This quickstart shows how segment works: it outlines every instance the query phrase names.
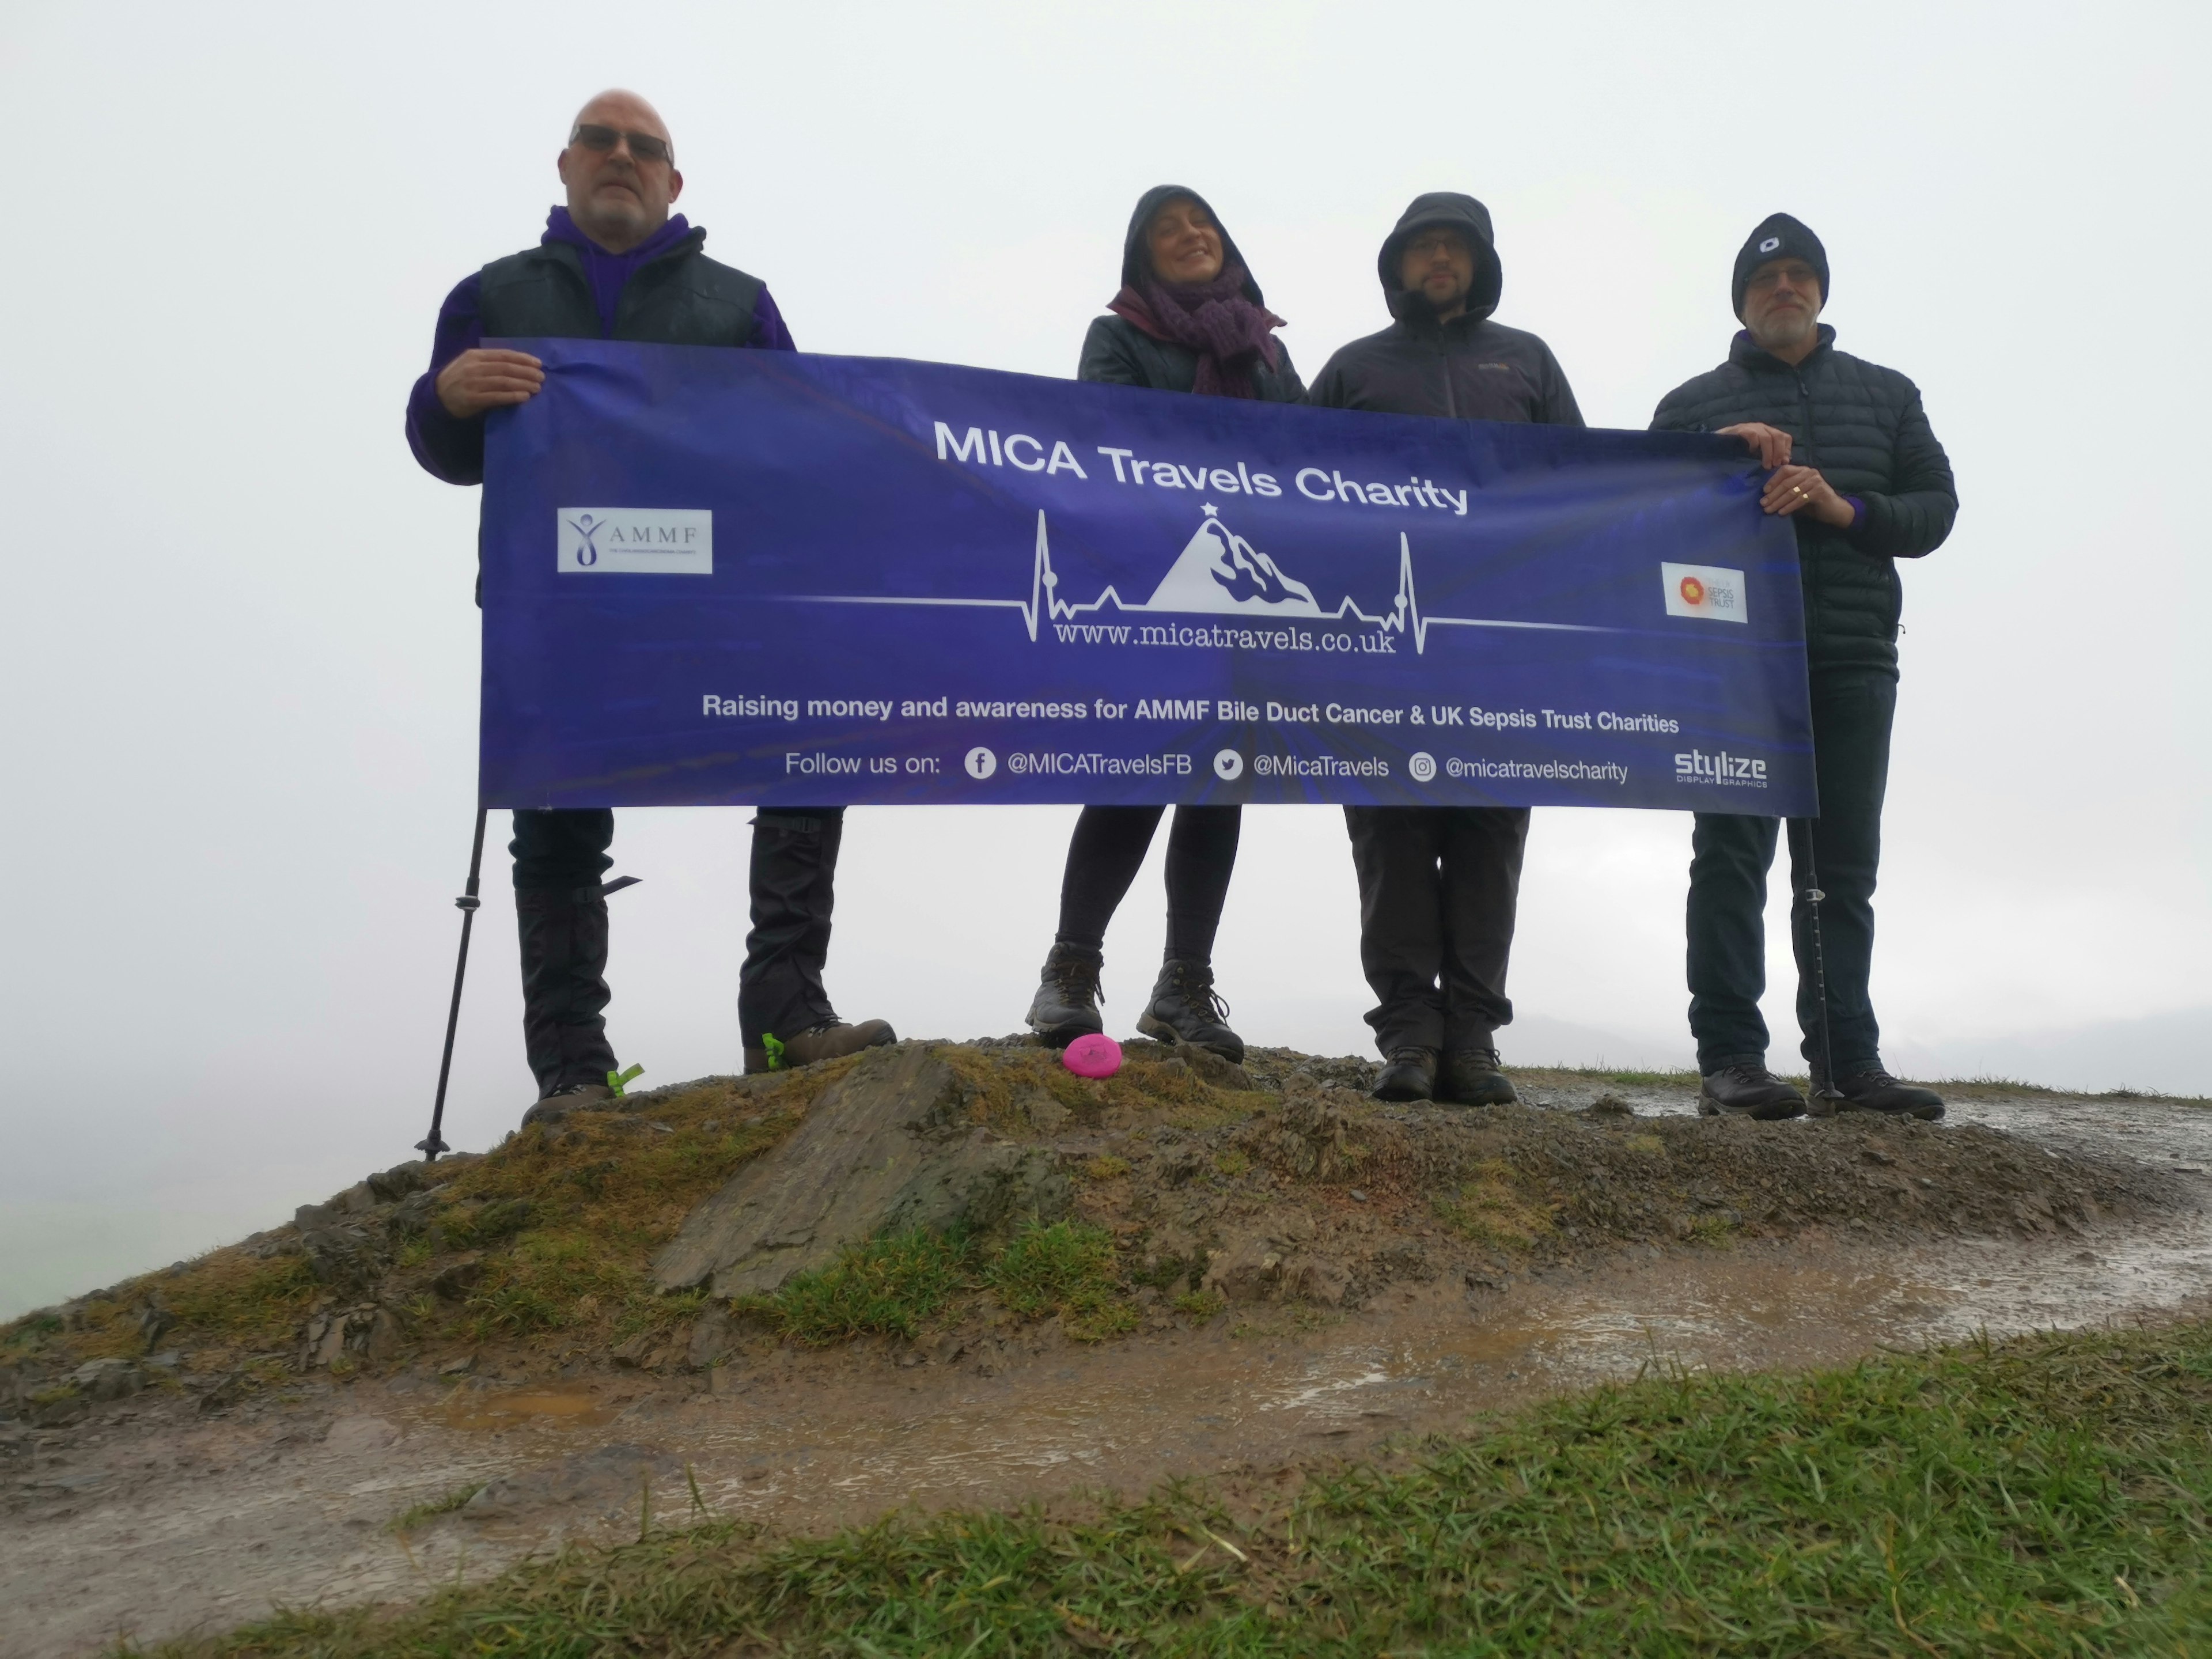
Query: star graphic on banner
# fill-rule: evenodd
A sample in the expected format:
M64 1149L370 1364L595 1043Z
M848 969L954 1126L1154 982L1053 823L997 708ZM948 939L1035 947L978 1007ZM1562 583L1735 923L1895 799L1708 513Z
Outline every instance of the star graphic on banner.
M1210 517L1218 516L1218 507L1211 503L1201 503L1202 512Z

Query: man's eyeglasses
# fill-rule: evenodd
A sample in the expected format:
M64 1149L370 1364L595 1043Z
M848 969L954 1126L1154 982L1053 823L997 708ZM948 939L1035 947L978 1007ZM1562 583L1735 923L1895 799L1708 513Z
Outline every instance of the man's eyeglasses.
M570 142L599 154L612 154L618 143L626 141L632 158L642 162L669 163L672 161L672 149L666 140L645 132L624 131L597 124L580 124L573 131Z

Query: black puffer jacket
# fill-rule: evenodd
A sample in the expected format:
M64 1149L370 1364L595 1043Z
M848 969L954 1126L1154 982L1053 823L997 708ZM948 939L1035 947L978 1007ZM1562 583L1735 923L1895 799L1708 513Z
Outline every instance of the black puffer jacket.
M1651 425L1657 430L1710 431L1747 422L1771 425L1792 434L1792 463L1816 467L1837 493L1861 502L1863 515L1850 530L1836 529L1801 514L1795 518L1806 610L1808 658L1814 665L1894 667L1902 589L1894 561L1924 556L1942 544L1952 528L1958 504L1950 465L1926 417L1917 388L1905 375L1834 349L1834 329L1821 325L1820 346L1795 368L1753 344L1747 332L1735 337L1727 363L1678 387L1661 401Z
M1378 254L1378 273L1395 324L1380 332L1350 343L1332 356L1307 398L1315 405L1455 418L1581 426L1584 423L1562 368L1540 337L1490 320L1503 287L1488 210L1474 198L1449 191L1418 197L1404 213ZM1425 300L1401 287L1401 256L1405 243L1416 229L1447 224L1469 238L1478 265L1465 314L1440 325Z
M1157 339L1122 317L1110 313L1092 322L1084 342L1077 374L1078 380L1187 392L1194 390L1198 364L1197 353L1178 343ZM1202 206L1221 233L1225 259L1245 263L1229 232L1203 198L1180 185L1162 185L1147 191L1139 201L1125 237L1121 283L1125 288L1139 287L1150 270L1146 234L1153 216L1170 201L1186 197ZM1260 401L1292 404L1304 397L1304 389L1285 347L1277 339L1277 364L1271 369L1263 359L1252 365L1253 383ZM1264 304L1261 289L1249 274L1243 292L1255 305Z

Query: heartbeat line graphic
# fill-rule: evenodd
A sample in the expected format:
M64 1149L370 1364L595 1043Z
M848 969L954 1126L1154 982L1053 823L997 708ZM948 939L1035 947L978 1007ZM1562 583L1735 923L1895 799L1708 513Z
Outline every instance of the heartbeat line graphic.
M1027 599L852 595L791 595L788 601L818 604L1010 610L1020 614L1032 643L1038 640L1041 623L1094 615L1110 606L1119 613L1201 614L1260 620L1354 621L1388 634L1406 635L1424 654L1429 630L1437 628L1476 628L1606 634L1626 631L1606 626L1423 615L1416 592L1408 536L1401 532L1398 592L1382 615L1369 614L1347 595L1333 611L1322 609L1306 586L1283 574L1269 557L1220 523L1216 507L1206 504L1204 521L1150 600L1126 601L1111 584L1091 601L1071 603L1057 594L1061 579L1052 566L1046 514L1039 510L1030 592Z

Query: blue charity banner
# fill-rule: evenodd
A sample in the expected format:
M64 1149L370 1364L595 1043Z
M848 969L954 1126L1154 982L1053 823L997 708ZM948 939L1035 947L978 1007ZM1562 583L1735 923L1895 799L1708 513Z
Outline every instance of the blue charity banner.
M715 804L1332 802L1346 804L1615 806L1799 816L1815 811L1797 554L1789 524L1762 514L1754 459L1734 440L1397 416L1182 395L917 362L555 339L513 342L545 362L544 388L526 404L489 416L483 525L482 798L488 805L548 807Z

